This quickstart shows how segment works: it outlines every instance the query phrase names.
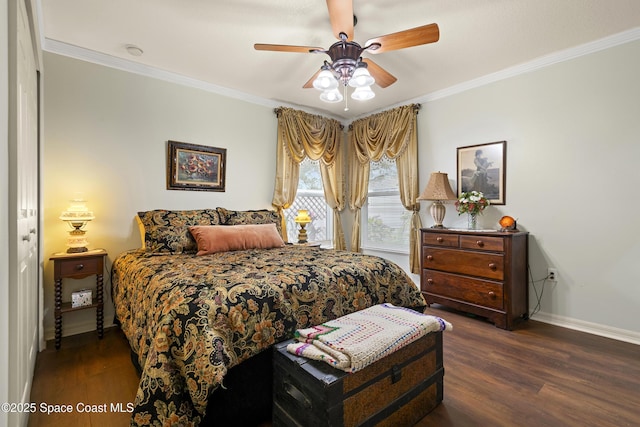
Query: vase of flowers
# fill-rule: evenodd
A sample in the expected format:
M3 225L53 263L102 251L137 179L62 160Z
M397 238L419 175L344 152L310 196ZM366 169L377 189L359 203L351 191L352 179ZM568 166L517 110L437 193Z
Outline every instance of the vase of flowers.
M466 213L468 214L468 228L472 230L477 229L477 216L482 213L485 208L491 203L489 201L482 192L474 191L462 193L458 200L455 203L456 209L459 215Z

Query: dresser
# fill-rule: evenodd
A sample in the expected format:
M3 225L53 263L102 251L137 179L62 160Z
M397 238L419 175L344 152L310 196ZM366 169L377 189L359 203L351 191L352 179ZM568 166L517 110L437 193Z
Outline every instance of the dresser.
M436 303L487 318L500 328L511 330L520 321L528 318L528 282L527 278L528 248L528 232L488 232L425 228L421 230L421 290L428 304Z

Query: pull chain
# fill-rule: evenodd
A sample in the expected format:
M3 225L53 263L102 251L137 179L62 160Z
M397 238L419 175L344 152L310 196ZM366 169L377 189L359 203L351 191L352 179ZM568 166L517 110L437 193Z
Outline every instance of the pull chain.
M344 111L349 111L348 103L347 90L347 86L345 83L343 91L345 102L345 106Z

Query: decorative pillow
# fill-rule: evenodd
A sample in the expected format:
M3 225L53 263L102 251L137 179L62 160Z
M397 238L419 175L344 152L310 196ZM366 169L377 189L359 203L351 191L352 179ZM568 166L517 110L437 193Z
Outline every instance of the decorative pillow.
M277 231L275 224L248 224L250 225L218 226L193 226L189 227L190 231L197 243L198 250L197 255L203 255L229 251L252 249L267 249L285 246L283 239Z
M258 210L236 211L218 207L217 209L221 224L228 225L259 224L276 224L277 231L282 235L281 224L281 218L278 212L276 211L264 209L265 210Z
M197 252L197 245L194 238L189 231L189 226L201 225L215 225L220 224L219 216L216 209L205 209L201 210L188 210L184 211L166 210L156 210L137 213L140 221L144 227L144 247L147 252L171 253L175 254L184 253L193 253Z

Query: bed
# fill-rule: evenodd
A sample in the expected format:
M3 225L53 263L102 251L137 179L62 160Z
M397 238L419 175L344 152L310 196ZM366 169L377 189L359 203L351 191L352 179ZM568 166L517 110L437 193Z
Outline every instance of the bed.
M158 425L196 426L201 425L246 424L249 414L254 421L268 415L261 412L270 411L271 346L292 337L296 329L312 326L376 304L385 302L422 311L426 304L416 285L400 267L382 258L349 252L286 244L248 244L243 239L240 250L231 244L231 250L210 250L193 230L222 230L229 233L265 225L279 233L280 217L273 211L234 211L218 208L208 210L186 211L157 210L137 213L144 241L143 248L124 252L114 259L112 274L112 293L117 319L131 346L134 362L140 369L141 376L131 421L135 426ZM221 239L217 236L208 243L216 247Z

